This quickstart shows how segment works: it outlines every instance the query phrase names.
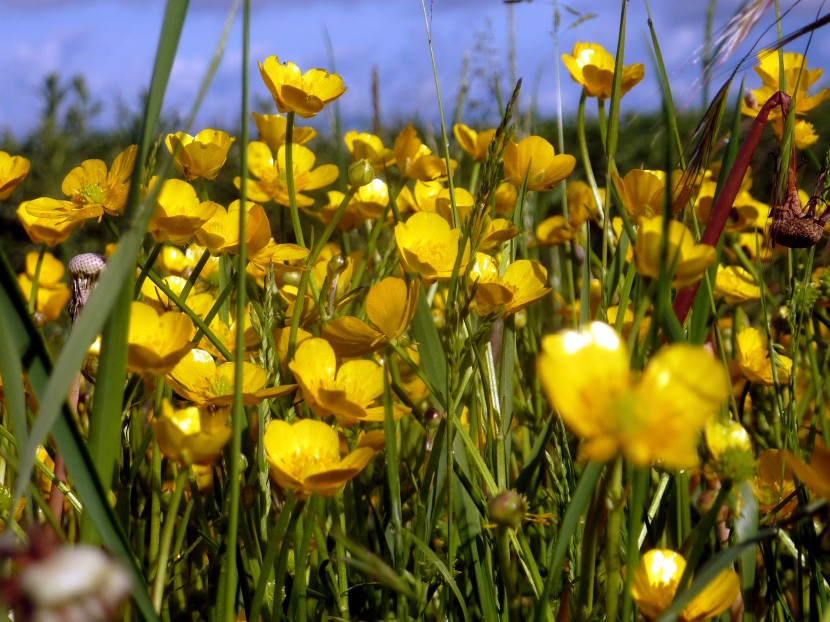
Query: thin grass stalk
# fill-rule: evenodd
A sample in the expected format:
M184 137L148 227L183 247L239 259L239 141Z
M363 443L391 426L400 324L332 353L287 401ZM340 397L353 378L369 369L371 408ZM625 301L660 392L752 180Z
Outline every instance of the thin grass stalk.
M46 251L46 247L45 243L40 243L38 250L38 256L36 262L34 273L31 280L31 286L29 294L29 299L28 308L29 314L33 314L36 308L40 277L44 256Z
M160 614L162 609L165 585L167 576L167 568L171 549L178 510L188 476L189 468L180 467L176 475L173 492L168 504L163 524L153 586L153 602L156 612Z
M589 503L594 489L603 469L603 465L590 461L585 467L580 478L562 521L555 546L549 555L548 572L541 597L536 609L534 618L535 622L541 622L546 619L550 612L549 606L551 597L559 593L564 570L563 566L571 538L574 534L579 522ZM560 607L568 607L567 603L560 603Z
M228 471L228 496L225 509L227 516L227 527L223 539L226 544L226 555L220 576L220 619L229 622L235 619L235 599L237 576L235 572L237 558L240 503L240 488L242 445L242 436L247 426L247 416L242 396L243 390L245 351L245 321L247 314L246 294L247 236L247 146L249 138L248 117L249 60L250 42L250 0L244 0L242 17L241 122L240 160L241 176L240 181L239 238L236 279L236 328L234 360L234 393L231 419L232 423L232 436L226 454L229 458Z

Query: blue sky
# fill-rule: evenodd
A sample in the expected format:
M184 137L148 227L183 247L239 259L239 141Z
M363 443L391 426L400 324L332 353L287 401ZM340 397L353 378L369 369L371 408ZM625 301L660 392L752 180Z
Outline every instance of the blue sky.
M350 90L340 99L343 115L354 129L369 130L371 69L378 67L382 116L386 123L417 119L431 121L437 118L437 105L421 0L254 0L252 7L252 102L268 96L256 69L256 61L273 54L306 68L331 68L325 39L330 38L337 70ZM6 88L0 90L0 130L22 135L35 127L42 104L38 94L47 73L58 72L66 78L83 73L93 97L104 104L99 124L113 124L119 100L137 110L139 93L148 84L164 8L162 0L0 0L0 71ZM503 93L508 91L510 35L514 34L516 74L524 79L524 105L533 97L542 115L554 114L559 99L566 114L575 112L579 92L557 58L553 36L553 0L534 0L508 6L499 0L435 0L431 8L433 41L446 113L452 112L466 56L475 110L467 112L470 119L494 122L495 101L488 89L494 75L500 75ZM700 103L699 66L706 1L651 0L652 13L679 107L690 107ZM202 81L227 16L232 0L192 0L174 69L165 109L185 117ZM237 20L222 62L194 130L209 126L235 128L239 122L240 30ZM603 43L612 53L616 42L620 8L619 0L571 0L567 5L593 17L573 26L578 18L561 3L560 52L569 52L577 40ZM628 18L626 61L646 64L646 79L623 100L627 110L654 109L659 103L659 92L652 61L644 0L630 0ZM782 1L784 7L796 4L784 24L785 33L827 12L818 0ZM825 30L816 37L808 54L811 67L819 67L830 55L830 38ZM772 21L771 12L747 39L749 43L774 41L774 33L761 34ZM740 0L720 0L716 28L737 10ZM725 67L729 71L750 47L745 44ZM759 86L753 72L747 67L748 86ZM329 121L323 116L311 123L325 130ZM556 91L556 64L561 69L561 91ZM805 38L787 48L803 52Z

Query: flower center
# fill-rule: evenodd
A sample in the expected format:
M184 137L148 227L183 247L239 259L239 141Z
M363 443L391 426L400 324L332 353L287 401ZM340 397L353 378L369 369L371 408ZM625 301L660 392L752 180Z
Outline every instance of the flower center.
M88 184L83 187L80 194L86 204L93 204L102 203L106 194L105 189L100 184L94 183L96 184Z

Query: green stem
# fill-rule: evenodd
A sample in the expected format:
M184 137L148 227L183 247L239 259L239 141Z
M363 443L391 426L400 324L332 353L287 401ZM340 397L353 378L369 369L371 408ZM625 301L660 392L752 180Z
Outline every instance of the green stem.
M287 114L286 126L285 153L285 170L286 182L289 199L289 205L292 224L297 244L302 247L306 247L302 231L296 197L293 163L293 133L295 117L295 111L289 111Z
M42 242L39 247L38 256L34 273L31 280L31 289L29 294L28 311L30 315L34 313L36 309L37 297L39 287L39 283L43 260L46 250L46 245Z
M624 505L623 500L622 472L623 462L619 456L614 463L609 484L608 495L608 501L611 508L607 525L606 552L607 556L606 565L606 620L617 621L620 591L620 574L621 562L619 553L622 517Z
M160 614L163 600L164 589L167 573L167 568L178 510L188 475L189 468L180 467L177 474L172 495L165 515L162 532L153 588L153 603L155 611Z

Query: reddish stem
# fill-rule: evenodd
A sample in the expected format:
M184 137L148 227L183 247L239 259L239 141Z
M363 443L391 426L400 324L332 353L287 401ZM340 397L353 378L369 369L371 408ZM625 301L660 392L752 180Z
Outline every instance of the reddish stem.
M710 218L700 240L701 243L716 246L720 238L752 157L758 146L763 130L767 123L770 112L779 105L784 118L788 115L791 97L780 91L770 97L760 109L736 158L712 210ZM699 281L679 291L673 304L673 308L680 324L684 323L700 285ZM791 167L795 159L791 158Z

